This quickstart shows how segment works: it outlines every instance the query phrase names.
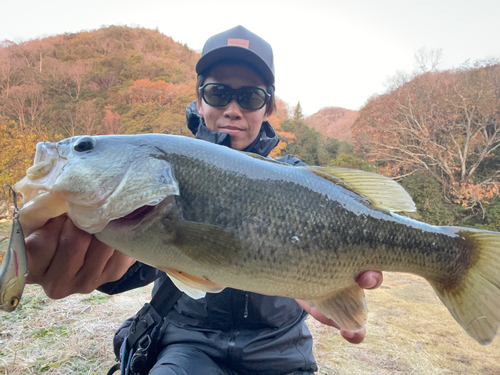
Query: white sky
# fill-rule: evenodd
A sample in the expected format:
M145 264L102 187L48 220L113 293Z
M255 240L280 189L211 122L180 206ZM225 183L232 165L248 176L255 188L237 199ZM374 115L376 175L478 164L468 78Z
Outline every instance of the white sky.
M0 41L6 39L19 42L51 35L97 29L104 25L127 25L156 29L200 52L207 37L241 24L266 40L274 47L277 95L286 102L294 106L299 100L307 116L326 106L336 106L352 109L360 109L369 97L384 90L387 79L398 71L410 71L414 69L414 53L421 48L443 49L442 69L457 67L469 59L473 61L492 57L500 59L500 0L245 0L136 0L26 0L22 1L0 0Z

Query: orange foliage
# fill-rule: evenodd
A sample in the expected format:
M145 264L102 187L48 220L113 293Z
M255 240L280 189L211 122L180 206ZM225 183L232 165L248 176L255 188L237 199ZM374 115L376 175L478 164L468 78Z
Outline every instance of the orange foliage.
M170 99L171 103L171 97L173 93L171 89L172 85L164 81L160 80L156 82L152 82L148 79L141 79L135 81L133 86L129 87L129 103L140 103L145 104L152 103L156 102L162 105Z
M356 149L363 152L370 162L377 163L381 172L392 177L401 176L419 170L428 171L440 182L450 199L464 205L472 205L482 202L498 193L498 173L491 172L489 176L478 176L477 172L486 160L500 144L500 64L471 70L437 72L429 72L416 76L411 81L403 80L400 86L392 88L388 93L370 99L361 111L358 119L353 127L353 135Z
M269 155L272 158L277 158L282 151L286 149L287 144L285 142L281 141L280 141L277 146L273 149Z
M269 155L270 157L274 158L278 157L280 153L286 149L287 145L295 141L296 137L293 133L284 131L280 124L282 120L275 116L276 115L272 115L268 117L268 121L274 129L280 140L277 146L273 149Z
M335 138L342 140L349 141L351 137L351 128L355 121L358 115L358 111L347 110L347 109L336 107L327 107L306 118L305 121L306 125L315 129L320 133L328 137Z
M105 134L122 134L124 131L123 127L121 123L120 115L111 111L111 107L107 105L105 109L106 113L106 114L103 120L103 125L102 123L104 135Z
M179 109L175 99L181 96L188 95L192 101L195 97L195 80L187 84L170 84L162 80L152 82L148 79L142 79L140 80L136 80L133 85L128 88L129 93L127 102L131 104L134 103L140 103L144 104L155 103L173 110L174 113L184 112L185 106Z
M455 198L454 203L459 204L463 206L470 206L476 203L480 203L482 202L488 204L489 202L488 200L493 198L499 195L500 193L499 185L493 184L476 184L469 180L465 181L460 184L454 183L451 187L452 194Z
M280 125L281 121L279 118L274 115L270 115L268 121L274 129L282 142L284 143L288 143L293 142L296 138L296 137L293 133L284 131Z
M43 140L34 133L26 132L22 132L18 124L5 117L0 116L0 185L7 184L12 185L24 177L26 169L32 165L37 143Z

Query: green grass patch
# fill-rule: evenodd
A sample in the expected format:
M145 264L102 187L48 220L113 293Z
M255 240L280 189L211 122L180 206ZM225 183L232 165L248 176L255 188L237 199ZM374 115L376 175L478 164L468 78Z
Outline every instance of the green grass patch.
M84 303L88 303L94 305L99 305L104 303L108 300L109 296L105 294L98 292L92 292L92 293L88 295L88 297L82 299L81 302Z
M56 336L59 337L68 337L69 335L68 327L65 325L57 325L47 328L43 327L34 333L33 338L47 338Z

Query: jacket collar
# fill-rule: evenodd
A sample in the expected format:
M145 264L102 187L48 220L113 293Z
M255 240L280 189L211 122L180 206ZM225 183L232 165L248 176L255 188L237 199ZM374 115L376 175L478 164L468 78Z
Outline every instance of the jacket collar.
M200 139L228 147L232 147L229 134L214 132L206 127L202 118L197 111L196 101L194 101L186 108L186 118L188 127L198 140ZM265 157L274 149L279 142L279 138L270 124L267 121L262 123L259 135L257 137L247 148L242 151L246 152L255 153Z

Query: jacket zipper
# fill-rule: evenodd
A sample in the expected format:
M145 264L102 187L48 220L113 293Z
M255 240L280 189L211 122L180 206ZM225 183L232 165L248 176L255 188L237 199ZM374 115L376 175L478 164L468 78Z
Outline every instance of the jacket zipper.
M248 310L249 296L249 292L245 292L245 301L244 312L243 316L245 320L246 319L248 318Z

